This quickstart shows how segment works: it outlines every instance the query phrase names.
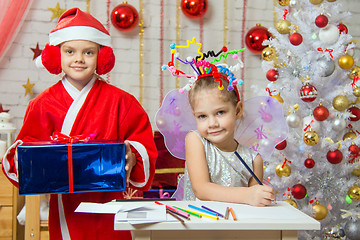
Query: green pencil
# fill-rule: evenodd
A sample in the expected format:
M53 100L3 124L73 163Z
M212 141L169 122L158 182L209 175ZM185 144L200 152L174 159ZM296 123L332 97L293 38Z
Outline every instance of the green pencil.
M174 206L173 207L185 212L189 213L189 214L200 218L203 217L199 214L195 213L192 211L181 208Z

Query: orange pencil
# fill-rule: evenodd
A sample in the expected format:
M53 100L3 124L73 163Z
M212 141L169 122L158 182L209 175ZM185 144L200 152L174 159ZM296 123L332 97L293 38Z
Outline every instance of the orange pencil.
M232 208L230 208L230 211L234 221L238 221L237 220L236 216Z
M225 216L225 220L228 220L229 216L229 214L230 208L228 207L227 206Z

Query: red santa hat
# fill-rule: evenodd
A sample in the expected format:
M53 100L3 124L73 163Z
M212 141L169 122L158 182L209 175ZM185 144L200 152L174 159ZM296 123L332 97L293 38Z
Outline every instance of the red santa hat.
M101 75L110 71L114 67L115 59L111 46L111 38L109 33L98 20L88 13L82 11L78 8L71 8L63 13L60 17L56 26L49 34L49 43L47 44L42 52L41 59L42 63L50 73L57 74L61 73L61 57L58 45L64 42L72 40L86 40L97 43L101 46L98 56L98 60L97 73Z

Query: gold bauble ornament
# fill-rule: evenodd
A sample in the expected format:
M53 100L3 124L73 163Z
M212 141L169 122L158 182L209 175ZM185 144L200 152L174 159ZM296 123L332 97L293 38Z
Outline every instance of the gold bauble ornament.
M291 22L285 19L281 19L283 20L278 21L275 26L275 27L280 34L288 34L290 31Z
M284 103L284 101L282 97L281 98L280 93L279 93L276 95L271 96L280 102L280 103Z
M315 145L319 142L319 138L318 134L314 131L310 130L305 133L303 137L303 141L309 146L311 146Z
M275 59L276 57L276 50L273 48L269 46L270 47L265 47L267 48L263 49L262 54L262 58L267 61L271 61Z
M324 0L309 0L309 2L315 5L321 4L323 1Z
M346 54L342 56L338 59L338 62L339 66L343 69L348 69L352 68L354 64L354 60L353 57L347 54Z
M351 140L356 138L357 136L353 130L350 130L350 131L345 134L344 133L343 140L350 139Z
M295 200L294 201L290 195L288 198L289 199L283 200L288 203L292 206L296 208L298 208L297 204Z
M327 215L327 211L326 207L322 205L321 205L317 200L316 203L313 207L314 213L313 211L313 216L316 220L320 220L324 219Z
M355 166L352 172L353 175L359 177L360 177L360 165L356 165L358 166Z
M360 67L356 65L355 65L349 74L350 75L348 75L351 80L353 80L356 76L359 77L360 77Z
M340 95L339 95L334 98L332 103L334 108L339 111L343 111L348 108L349 104L349 101L346 96Z
M286 177L290 176L291 172L291 167L287 164L286 163L283 168L282 165L284 164L278 164L276 167L275 171L276 171L277 176L282 177Z
M279 5L284 6L288 6L290 4L290 0L278 0Z
M360 188L357 184L356 182L348 191L348 193L349 197L353 200L355 200L359 201L360 199Z
M353 89L353 95L357 97L360 97L360 87L355 87L357 88Z

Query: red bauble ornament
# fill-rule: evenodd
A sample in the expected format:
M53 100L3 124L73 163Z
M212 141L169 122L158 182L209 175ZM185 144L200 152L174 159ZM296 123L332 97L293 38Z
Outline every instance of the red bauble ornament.
M301 34L298 33L294 33L289 36L290 43L296 46L300 45L302 43L303 39Z
M359 153L360 151L359 147L355 144L353 144L349 146L348 150L349 150L351 154L355 155Z
M343 155L341 151L337 150L333 151L328 151L327 156L326 156L328 161L333 164L337 164L341 162L343 157Z
M126 2L124 3L119 5L114 8L111 14L111 21L115 28L116 28L121 31L128 31L134 28L137 24L139 20L139 15L137 11L132 5L128 4Z
M302 199L306 196L307 192L306 188L302 185L301 184L298 184L294 185L291 189L291 194L292 194L294 198L298 199Z
M313 110L313 115L316 120L319 121L323 121L327 119L329 115L329 112L327 108L321 105L317 107Z
M360 118L360 109L354 106L350 108L347 111L351 113L351 116L349 118L350 121L358 121Z
M283 140L283 141L276 145L275 148L279 150L282 150L286 148L287 144L286 140Z
M181 3L181 7L182 11L187 17L195 19L195 18L199 18L205 15L206 12L208 7L208 3L207 0L182 0Z
M348 28L343 24L341 23L337 26L339 30L339 34L343 34L341 33L346 34L348 33Z
M268 46L263 46L262 44L264 40L269 40L272 36L268 29L264 27L259 24L257 24L257 25L249 30L245 37L245 42L248 49L252 52L256 54L261 54L263 49L264 49Z
M312 85L308 83L306 83L300 90L300 98L305 102L311 102L315 100L317 96L317 89Z
M304 162L305 167L308 168L313 168L315 164L315 161L311 158L307 158Z
M278 78L279 74L277 70L275 69L272 69L268 70L266 74L266 78L270 81L276 81Z
M320 15L318 16L317 16L315 20L315 24L317 27L322 28L326 26L327 26L328 22L328 18L324 15Z

